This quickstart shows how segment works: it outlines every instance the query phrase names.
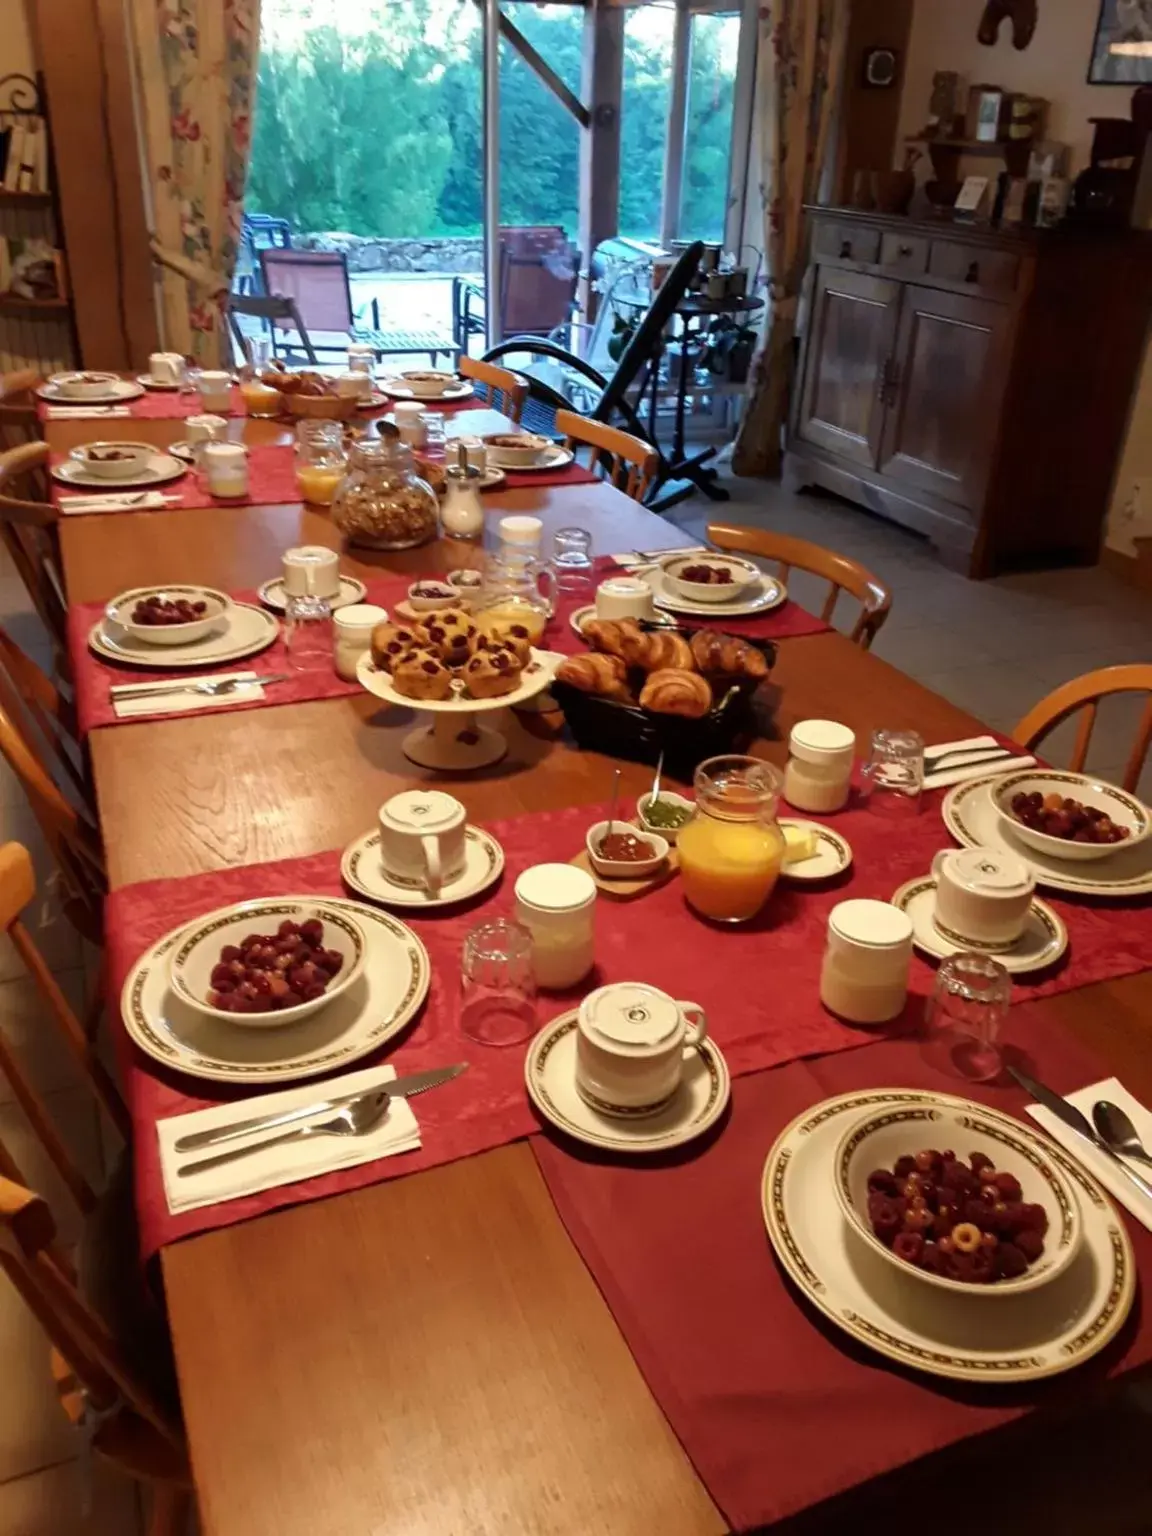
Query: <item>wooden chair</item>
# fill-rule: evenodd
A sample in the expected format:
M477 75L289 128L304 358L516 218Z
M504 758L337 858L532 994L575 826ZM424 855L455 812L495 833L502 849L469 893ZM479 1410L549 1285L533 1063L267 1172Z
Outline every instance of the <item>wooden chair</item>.
M1152 664L1138 663L1094 670L1060 686L1040 701L1020 720L1011 733L1012 738L1030 749L1037 745L1060 723L1079 711L1083 711L1068 767L1073 773L1083 770L1096 721L1099 701L1103 698L1120 693L1134 692L1148 694L1122 780L1122 788L1135 792L1152 740Z
M486 404L501 411L517 424L521 421L524 402L528 391L528 383L512 371L462 353L458 360L457 373L483 387L484 393L477 396Z
M781 579L785 580L792 569L801 569L830 582L830 590L820 616L824 622L831 624L840 592L846 591L861 603L861 612L849 635L851 641L868 650L888 615L892 600L890 591L870 572L855 561L803 539L745 526L713 523L707 527L707 537L717 548L759 557L775 563Z
M41 379L33 369L0 374L0 450L5 450L38 440L41 435L34 391Z
M580 444L593 448L592 462L602 466L610 483L636 501L642 501L658 469L659 457L655 448L638 436L566 410L557 410L555 420L555 430L564 434L567 446L574 449Z
M32 442L0 453L0 535L35 609L62 659L67 659L66 607L58 540L58 513L47 499L46 471L50 455L47 444Z

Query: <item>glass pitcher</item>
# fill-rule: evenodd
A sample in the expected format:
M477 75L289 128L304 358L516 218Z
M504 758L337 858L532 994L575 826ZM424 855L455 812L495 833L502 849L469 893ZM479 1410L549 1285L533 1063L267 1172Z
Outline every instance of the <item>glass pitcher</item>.
M523 625L528 631L531 644L538 645L555 608L556 573L550 564L533 559L511 558L499 554L489 557L484 567L483 582L476 604L477 623L482 632L510 624Z
M731 755L707 759L695 772L696 810L694 818L679 833L677 844L684 895L699 914L714 921L736 923L753 919L771 895L782 867L785 842L775 817L783 783L780 773L770 764L748 756Z

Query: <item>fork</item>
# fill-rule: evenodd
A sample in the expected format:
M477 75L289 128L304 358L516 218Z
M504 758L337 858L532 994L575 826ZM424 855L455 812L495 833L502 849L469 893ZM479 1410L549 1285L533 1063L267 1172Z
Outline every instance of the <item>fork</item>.
M346 1137L360 1137L369 1134L388 1113L389 1096L376 1094L356 1100L344 1108L332 1119L316 1124L300 1127L288 1132L183 1165L178 1170L178 1177L185 1177L198 1172L221 1166L255 1151L304 1139L314 1135L328 1135Z
M199 694L203 696L214 697L226 695L246 686L263 685L288 680L288 674L272 674L247 677L236 676L220 679L203 679L196 682L173 682L147 687L136 685L117 685L111 689L112 696L126 701L136 698L146 698L183 692Z

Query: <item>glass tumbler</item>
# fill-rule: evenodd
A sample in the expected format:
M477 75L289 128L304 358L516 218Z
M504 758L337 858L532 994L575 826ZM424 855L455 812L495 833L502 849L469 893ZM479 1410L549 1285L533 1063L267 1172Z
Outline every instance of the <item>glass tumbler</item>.
M447 440L445 415L434 411L424 411L424 450L430 457L441 458L446 454Z
M924 740L916 731L880 729L872 733L870 758L863 771L864 787L868 808L881 815L894 816L915 815L920 809L924 775Z
M288 666L295 671L332 670L335 641L332 604L328 598L312 595L287 596L285 604L284 635Z
M552 562L556 572L559 593L591 600L594 590L593 570L594 566L592 534L581 527L565 527L557 530L553 537L553 553Z
M341 422L322 419L303 419L296 424L296 482L303 501L316 505L329 506L339 485L347 472L347 459Z
M932 993L926 1005L925 1055L935 1066L970 1081L985 1082L1000 1075L1002 1056L997 1040L1010 1003L1011 979L1004 965L990 957L976 953L959 953L940 963Z
M532 936L526 928L514 922L500 920L478 925L469 931L463 947L460 1029L470 1039L482 1045L500 1047L521 1043L531 1037L537 1028L536 989L532 961Z

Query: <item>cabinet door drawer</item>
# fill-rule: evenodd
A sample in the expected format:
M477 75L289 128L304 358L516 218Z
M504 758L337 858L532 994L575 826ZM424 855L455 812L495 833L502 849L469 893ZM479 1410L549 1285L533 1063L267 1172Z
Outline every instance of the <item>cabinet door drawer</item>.
M933 276L952 282L965 283L986 290L1004 293L1013 291L1016 287L1020 263L1017 256L1009 252L991 250L952 242L932 241L928 272Z
M814 252L818 258L868 263L876 263L880 248L880 231L843 224L822 221L816 225L813 241Z
M912 276L922 275L927 268L929 243L925 237L889 232L884 234L881 246L880 263L887 269Z

